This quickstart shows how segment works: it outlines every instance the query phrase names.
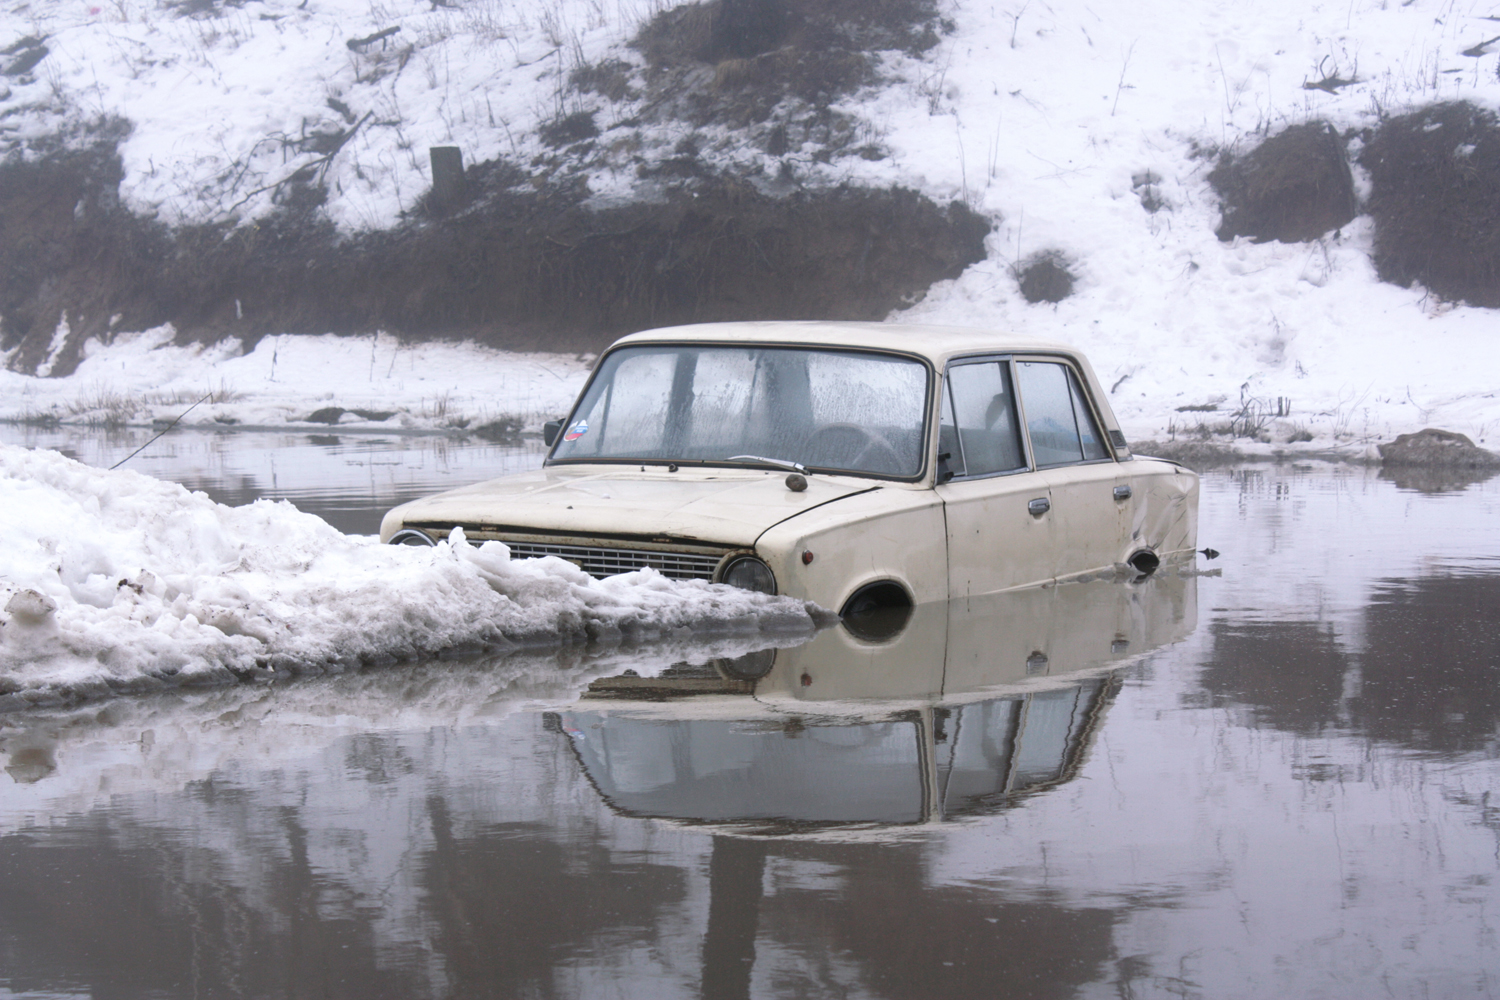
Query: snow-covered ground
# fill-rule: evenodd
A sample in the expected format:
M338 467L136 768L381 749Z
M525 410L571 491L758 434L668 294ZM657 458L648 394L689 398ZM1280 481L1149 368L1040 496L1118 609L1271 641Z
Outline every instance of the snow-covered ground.
M401 344L393 337L282 336L266 338L247 354L235 339L208 346L172 346L173 329L166 327L116 337L108 346L90 340L77 372L65 378L36 378L0 369L0 420L92 425L143 425L180 418L183 425L246 429L337 424L339 428L455 432L513 417L534 431L546 420L565 415L587 374L589 356L503 353L471 344ZM337 408L347 413L318 413Z
M1500 104L1496 55L1482 45L1494 29L1492 7L1474 0L1355 0L1339 4L1168 0L1128 5L945 2L939 7L955 28L925 55L884 54L886 81L841 103L888 156L815 162L808 149L788 151L804 184L905 184L938 199L962 199L995 222L987 259L893 318L1005 328L1079 344L1092 356L1131 438L1162 438L1225 420L1239 408L1291 412L1266 424L1273 439L1306 438L1293 447L1364 454L1372 442L1434 424L1490 444L1500 429L1500 343L1491 313L1377 282L1369 257L1373 228L1366 217L1309 245L1220 243L1206 150L1250 147L1262 134L1317 117L1349 129L1440 99ZM429 187L427 146L457 144L470 164L501 156L522 164L543 149L536 130L566 111L594 110L607 147L611 130L630 128L645 156L668 155L690 127L632 122L638 101L613 102L566 86L572 69L613 59L640 68L643 57L625 43L665 3L640 0L471 0L439 6L423 0L261 0L190 17L156 0L114 0L100 4L10 4L0 11L0 47L22 37L42 38L47 56L0 87L0 143L21 150L105 115L129 120L121 194L128 206L170 222L236 218L246 225L272 207L266 187L317 160L286 141L364 122L327 165L328 213L345 230L389 226ZM188 417L265 424L295 418L324 405L402 411L396 422L420 428L518 413L533 424L564 407L583 371L574 358L510 357L463 347L396 348L377 334L345 341L272 338L243 358L233 342L199 353L161 346L168 334L157 330L92 350L78 375L51 381L5 376L0 414L98 419L96 401L136 400L132 420L171 417L212 389L240 394ZM1010 267L1048 249L1065 255L1080 278L1075 295L1056 306L1025 304ZM644 196L634 172L602 160L588 180L601 201ZM742 166L763 154L710 127L697 143L709 164ZM1149 173L1163 210L1147 212L1136 189ZM1334 75L1357 81L1327 93L1303 85ZM391 28L401 31L355 50L346 43Z

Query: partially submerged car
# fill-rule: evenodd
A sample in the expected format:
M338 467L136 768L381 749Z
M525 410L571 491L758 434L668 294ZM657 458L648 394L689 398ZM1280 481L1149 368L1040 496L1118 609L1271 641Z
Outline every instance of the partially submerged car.
M806 599L842 613L988 594L1102 573L1150 573L1162 560L1190 558L1196 543L1198 477L1175 463L1133 456L1088 361L1074 349L991 332L930 326L812 322L707 324L646 331L620 339L603 354L568 418L547 425L548 456L541 468L403 504L385 515L380 538L397 544L435 544L459 526L471 543L501 540L516 558L557 556L598 577L650 567L673 579L700 579Z

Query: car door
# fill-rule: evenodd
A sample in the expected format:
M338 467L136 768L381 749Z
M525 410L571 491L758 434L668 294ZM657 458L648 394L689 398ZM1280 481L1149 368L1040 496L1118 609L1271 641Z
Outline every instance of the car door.
M1039 477L1047 484L1051 506L1050 516L1056 540L1052 568L1058 579L1109 569L1125 559L1132 527L1132 479L1113 458L1099 429L1100 425L1078 372L1068 362L1056 357L1014 358L1016 384L1028 443Z
M1056 540L1048 481L1033 471L1023 442L1009 359L993 357L957 360L945 372L940 433L937 493L944 502L949 559L949 598L975 597L1044 582L1054 577L1053 552Z

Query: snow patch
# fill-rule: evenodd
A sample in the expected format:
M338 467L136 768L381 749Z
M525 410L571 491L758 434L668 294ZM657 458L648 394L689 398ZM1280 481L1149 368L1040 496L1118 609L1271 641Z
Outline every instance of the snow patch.
M261 501L234 509L136 472L94 470L55 453L0 445L0 505L8 512L0 541L0 709L171 686L217 684L289 674L330 672L459 652L477 653L584 643L615 645L721 636L755 639L807 635L835 619L813 604L696 581L672 581L649 569L600 580L559 559L513 560L503 543L469 546L459 530L433 549L381 545L372 538L347 536L284 502Z
M37 366L36 375L40 378L45 378L49 376L58 358L66 346L71 334L71 330L66 311L64 311L54 332L45 360Z

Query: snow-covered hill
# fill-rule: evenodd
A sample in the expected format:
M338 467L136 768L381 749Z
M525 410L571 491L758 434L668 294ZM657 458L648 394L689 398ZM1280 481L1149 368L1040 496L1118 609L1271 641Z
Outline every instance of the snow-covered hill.
M759 123L690 112L689 97L714 94L744 59L672 78L674 105L635 38L673 5L657 0L244 0L112 0L101 5L10 3L1 13L0 140L14 156L39 157L60 143L85 144L102 121L130 123L121 145L123 204L168 224L216 222L256 226L295 176L327 183L323 212L346 233L395 224L431 187L428 147L457 145L469 165L499 158L541 174L575 171L601 206L657 197L662 175L646 168L690 151L709 168L747 177L769 195L841 184L911 187L940 202L956 198L993 222L985 259L890 318L1014 329L1083 346L1108 385L1128 434L1138 439L1190 435L1240 414L1259 425L1275 446L1365 453L1374 442L1427 425L1447 426L1490 446L1500 429L1500 347L1494 314L1377 281L1370 259L1374 227L1366 216L1310 244L1219 242L1219 206L1206 178L1218 149L1244 149L1288 124L1321 119L1346 132L1442 99L1500 104L1494 10L1471 0L1133 4L940 2L931 38L878 52L856 87L827 101L828 129L796 128L801 98L789 92ZM46 411L77 418L88 390L142 396L160 385L138 358L141 338L89 346L85 371L62 381L6 376L4 416ZM173 361L183 394L229 381L242 400L272 389L228 344ZM1050 251L1078 276L1074 294L1058 304L1027 304L1017 288L1015 265ZM336 343L302 369L316 396L355 407L353 380ZM482 404L530 414L556 405L526 386L513 401ZM586 154L563 150L567 122L596 132ZM394 406L416 412L431 391L397 389Z

